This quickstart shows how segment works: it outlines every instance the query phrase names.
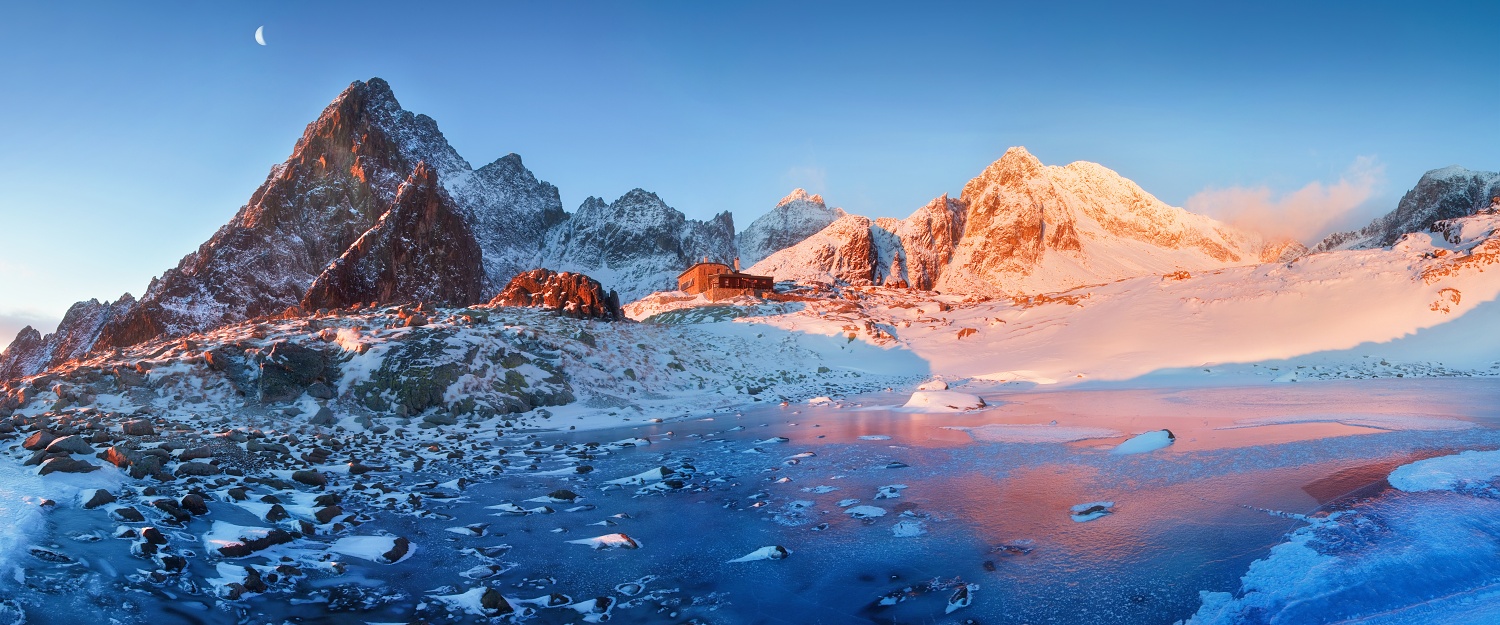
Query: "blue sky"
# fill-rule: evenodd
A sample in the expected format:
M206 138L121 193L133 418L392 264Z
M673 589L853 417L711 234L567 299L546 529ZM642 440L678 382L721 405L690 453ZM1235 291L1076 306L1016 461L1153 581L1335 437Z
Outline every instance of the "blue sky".
M228 220L331 98L352 80L383 76L406 108L434 117L452 144L476 167L515 151L538 176L559 186L570 211L589 194L612 199L637 186L651 190L693 218L732 209L741 228L798 185L859 214L903 216L938 194L953 193L1011 145L1023 145L1049 165L1089 159L1114 169L1169 203L1265 223L1296 222L1298 234L1358 224L1390 208L1425 170L1452 164L1500 170L1500 50L1494 42L1500 3L1176 3L1172 4L986 3L566 2L417 5L410 3L110 3L65 6L10 3L0 16L0 233L0 345L28 320L51 327L73 300L135 293ZM257 46L251 35L264 24L268 46Z

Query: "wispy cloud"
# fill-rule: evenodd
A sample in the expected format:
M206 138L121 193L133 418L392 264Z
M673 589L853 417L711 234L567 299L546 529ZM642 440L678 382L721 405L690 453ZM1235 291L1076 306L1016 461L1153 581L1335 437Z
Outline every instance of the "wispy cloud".
M826 192L826 185L827 173L824 168L816 166L801 166L788 169L783 176L784 180L792 187L803 188L812 193L822 194Z
M1332 226L1339 223L1367 202L1384 183L1384 168L1374 157L1360 156L1337 181L1329 185L1317 180L1295 191L1278 196L1266 186L1252 187L1208 188L1188 198L1184 206L1190 211L1210 216L1240 228L1257 232L1269 237L1286 237L1310 244L1328 234Z

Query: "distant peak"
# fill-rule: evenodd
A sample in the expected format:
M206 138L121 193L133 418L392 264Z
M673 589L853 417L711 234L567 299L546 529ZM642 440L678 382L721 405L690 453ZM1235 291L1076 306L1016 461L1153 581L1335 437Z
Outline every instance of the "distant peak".
M822 197L818 194L809 194L804 188L796 188L791 193L780 200L777 205L778 207L787 205L794 202L803 201L812 203L821 206L826 206Z
M640 188L633 188L616 201L626 201L630 203L650 202L659 204L663 203L657 194Z
M1042 165L1039 159L1033 155L1023 146L1014 146L1009 148L1001 158L996 162L1016 166L1023 166L1029 168L1036 168Z
M1431 170L1425 173L1423 178L1440 179L1447 179L1470 175L1483 172L1476 172L1456 164L1445 167Z
M1011 182L1033 178L1041 174L1043 170L1043 164L1023 147L1017 146L1008 149L1002 157L992 163L976 178L966 185L965 196L971 191L971 187L977 183L982 185L991 184L1007 184Z

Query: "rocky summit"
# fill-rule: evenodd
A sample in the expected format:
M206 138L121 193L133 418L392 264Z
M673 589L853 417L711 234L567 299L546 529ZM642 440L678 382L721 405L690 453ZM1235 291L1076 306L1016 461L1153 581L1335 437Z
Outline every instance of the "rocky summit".
M747 266L751 265L775 252L792 246L819 232L847 213L839 208L829 208L820 195L810 193L798 187L785 197L770 211L755 220L743 231L736 235L736 243L741 262Z

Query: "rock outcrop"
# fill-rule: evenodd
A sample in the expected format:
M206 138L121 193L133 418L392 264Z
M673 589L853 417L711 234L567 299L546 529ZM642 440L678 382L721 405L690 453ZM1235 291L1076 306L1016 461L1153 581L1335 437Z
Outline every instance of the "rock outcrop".
M567 272L556 272L546 269L534 269L515 276L502 292L489 302L489 306L512 306L545 308L573 318L590 318L614 321L624 318L618 295L613 291L606 291L598 281L582 274Z
M750 266L778 251L791 247L819 232L847 213L841 209L827 207L821 195L809 194L799 187L779 201L775 208L755 220L743 231L736 235L735 241L742 264Z
M1403 196L1395 210L1378 218L1360 230L1334 233L1324 239L1313 248L1314 253L1340 249L1365 249L1391 246L1406 233L1429 231L1437 222L1472 215L1491 206L1500 195L1500 172L1487 172L1468 170L1457 165L1426 172L1414 187Z
M302 309L343 308L355 303L410 301L468 305L483 302L486 277L480 248L464 218L453 205L447 193L438 183L438 174L419 162L410 177L401 187L391 207L338 258L319 274L301 302Z
M85 355L92 349L102 330L107 326L130 313L136 304L135 299L128 293L113 302L101 303L95 299L76 303L70 307L55 331L45 336L30 326L23 328L9 348L0 355L0 380L19 378Z

